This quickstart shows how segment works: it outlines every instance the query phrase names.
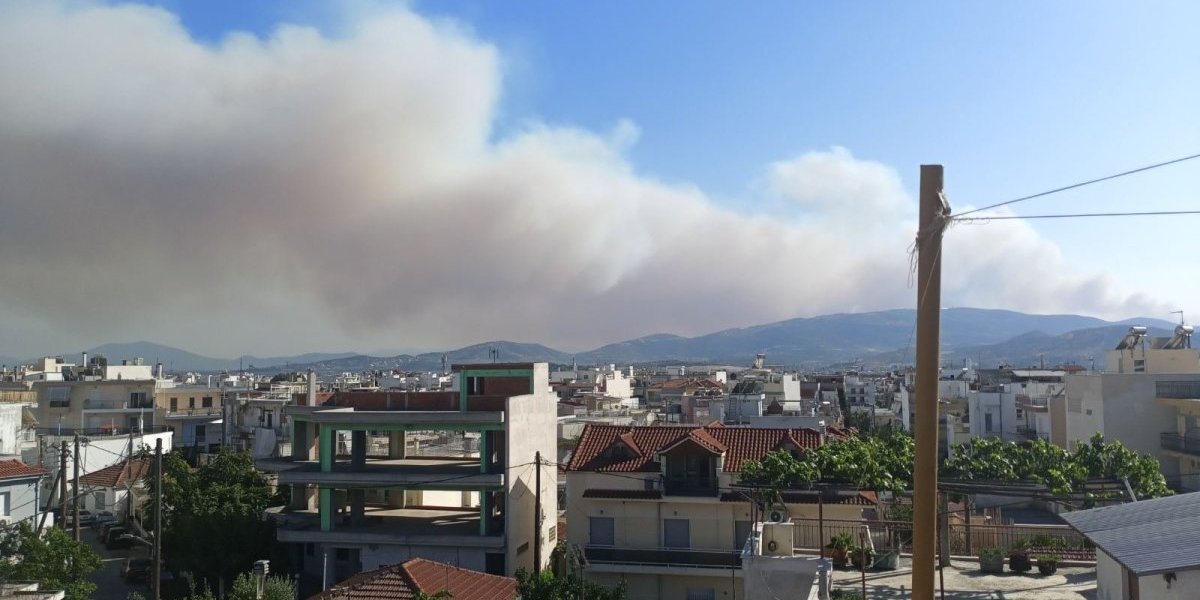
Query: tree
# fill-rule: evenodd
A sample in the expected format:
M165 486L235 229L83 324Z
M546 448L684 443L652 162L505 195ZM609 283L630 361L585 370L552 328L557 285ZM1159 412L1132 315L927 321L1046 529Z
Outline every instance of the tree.
M237 575L249 571L254 561L269 556L274 539L274 524L263 518L263 511L270 506L272 498L265 477L254 468L253 460L248 453L223 449L218 455L199 469L192 470L179 452L168 453L163 460L163 556L167 568L177 574L186 572L218 588L221 581L232 581ZM149 513L154 514L152 498Z
M24 580L37 581L42 588L64 590L67 600L87 600L98 587L87 578L101 566L101 558L84 543L76 541L62 529L48 527L40 537L28 523L22 522L14 527L7 527L0 535L0 580Z
M900 491L908 488L911 484L914 455L914 440L904 432L893 432L882 436L854 437L829 442L814 449L802 449L793 454L780 450L770 452L761 460L746 460L740 472L740 483L762 486L776 492L785 489L809 488L816 482L834 483L853 487L883 491Z
M953 454L942 464L941 471L943 475L967 480L1001 482L1029 481L1044 484L1052 494L1062 496L1083 493L1086 505L1099 498L1086 489L1090 480L1105 479L1127 480L1139 499L1170 495L1157 460L1152 456L1131 451L1118 441L1107 442L1097 433L1085 444L1079 445L1073 453L1042 440L1016 443L994 438L977 438L955 447Z
M587 598L591 600L626 600L626 586L623 580L616 588L609 588L583 579L574 573L561 576L557 576L548 570L533 574L521 568L515 574L518 584L518 592L521 600L575 600L579 598Z
M265 582L262 600L294 600L297 592L294 583L285 576L268 576ZM252 573L243 573L234 580L230 593L226 596L227 600L256 600L257 584Z

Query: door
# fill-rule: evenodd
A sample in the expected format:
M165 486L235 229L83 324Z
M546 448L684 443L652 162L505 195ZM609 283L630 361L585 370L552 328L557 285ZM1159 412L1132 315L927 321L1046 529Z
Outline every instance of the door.
M686 519L664 519L664 535L663 544L664 548L679 549L686 549L690 548L690 522Z

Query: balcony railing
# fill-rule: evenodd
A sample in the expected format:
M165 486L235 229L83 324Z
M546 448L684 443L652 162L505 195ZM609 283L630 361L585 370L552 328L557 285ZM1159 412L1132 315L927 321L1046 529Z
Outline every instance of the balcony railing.
M1190 437L1171 432L1161 434L1161 447L1164 449L1200 456L1200 437Z
M741 566L741 552L736 550L680 549L633 549L589 546L584 549L585 556L590 563L656 566L720 568L737 568Z
M187 416L199 416L220 415L222 412L222 408L218 406L214 407L203 407L172 409L168 409L167 414L174 417Z
M714 497L717 496L718 488L715 482L711 484L699 481L683 480L667 480L664 484L664 494L670 496Z
M1156 382L1156 394L1158 398L1177 399L1200 399L1200 380L1194 380L1190 381L1162 381Z
M70 436L75 435L96 437L114 435L126 435L130 433L144 433L148 434L165 432L169 428L162 426L147 426L145 427L105 427L85 428L55 427L40 427L36 429L38 434L52 436Z

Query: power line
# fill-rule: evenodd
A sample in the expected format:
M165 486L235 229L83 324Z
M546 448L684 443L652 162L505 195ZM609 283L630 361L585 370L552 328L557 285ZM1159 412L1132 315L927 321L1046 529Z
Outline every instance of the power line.
M968 211L958 215L956 219L975 213L1021 202L1073 189L1138 173L1183 162L1194 159L1200 158L1200 154L1194 154L1137 168L1049 190L1030 195L1001 202Z
M958 216L953 218L953 222L970 224L983 223L995 220L1020 220L1043 219L1083 218L1100 217L1127 217L1150 216L1195 215L1200 215L1200 210L1183 210L1181 211L1151 211L1129 212L1085 213L1055 214L1025 215L1011 215L970 217Z

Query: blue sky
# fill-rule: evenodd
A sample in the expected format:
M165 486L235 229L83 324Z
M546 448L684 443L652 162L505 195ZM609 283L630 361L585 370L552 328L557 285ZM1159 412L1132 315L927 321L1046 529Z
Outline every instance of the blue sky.
M151 3L177 17L190 40L132 14L75 23L77 39L55 38L62 25L23 46L51 85L71 90L86 114L114 97L145 108L148 127L120 131L150 147L156 131L200 119L238 117L178 100L243 93L245 115L261 113L262 132L212 121L208 132L231 135L215 147L250 147L277 134L274 118L299 128L343 109L350 97L377 126L346 134L345 148L375 148L374 131L426 146L442 161L461 160L457 147L423 139L391 99L410 93L390 79L421 89L412 93L438 103L447 89L471 89L459 74L421 71L422 62L488 80L495 70L482 56L455 55L456 36L388 45L357 38L356 25L406 8L462 32L470 43L496 50L498 102L447 107L448 122L485 114L493 143L516 140L537 147L534 192L495 187L493 166L472 159L457 167L516 207L546 206L545 219L594 218L603 207L585 190L561 189L569 198L534 198L545 187L576 176L577 141L559 137L570 128L603 138L627 120L640 134L632 145L620 147L616 170L583 180L608 194L633 191L628 222L601 223L596 239L537 264L548 273L587 293L557 291L529 301L485 277L483 291L449 284L466 311L472 298L506 298L537 319L540 304L575 307L545 319L576 323L610 306L644 307L652 298L635 291L662 276L655 268L686 273L681 280L702 281L707 262L737 270L739 253L709 251L694 265L679 264L698 251L656 233L672 226L657 215L645 231L626 232L658 204L676 202L721 223L713 239L740 227L731 243L751 257L763 217L809 228L763 229L763 235L837 234L850 250L886 238L854 264L826 261L820 277L790 287L792 303L714 296L692 316L673 309L668 301L622 329L595 317L594 331L560 341L576 347L658 331L689 334L842 308L854 311L910 304L911 292L903 290L903 238L911 236L915 181L920 163L946 165L947 196L958 211L1200 151L1200 2L934 2L877 3L727 2L505 2L458 0L390 4L385 2L181 0ZM1193 242L1200 217L1028 222L1033 234L995 224L958 226L948 233L949 303L1130 318L1130 311L1165 313L1175 307L1200 316ZM409 345L430 348L503 336L553 343L564 328L538 327L512 316L507 326L438 336L448 325L422 299L411 310L367 311L389 294L408 293L399 271L350 303L388 327L370 328L322 312L340 301L336 291L314 292L310 312L278 310L297 296L259 300L265 313L321 323L321 338L302 348L282 337L275 346L254 346L264 337L251 328L242 338L199 345L214 354L392 346L395 331L410 331L417 314L433 325ZM1200 160L1013 206L1017 214L1200 209ZM788 163L811 175L833 163L843 176L869 182L874 199L848 208L865 225L848 227L828 197L824 204L789 204L771 195L771 164ZM315 51L322 60L341 60L335 47L272 37L282 24L310 25L328 39L345 40L363 73L310 72L279 62L286 94L301 99L281 113L280 97L243 77L264 61ZM334 281L336 273L317 273L322 258L281 240L259 241L262 262L277 261L314 281ZM150 151L150 156L180 157L182 166L163 169L171 186L226 162L214 161L208 147ZM7 307L0 303L0 326L43 319L30 336L56 324L52 305L36 293ZM370 187L409 165L382 160L379 180L371 176L361 202L380 193L400 196L400 216L429 208L428 196L404 197L404 192ZM156 272L194 272L196 253L147 245ZM799 245L777 242L761 244L763 252L795 253L778 271L805 271L816 261ZM227 193L240 208L288 181L258 181ZM185 215L226 214L200 180ZM145 181L104 199L115 209L133 202L127 196L162 190L163 182ZM888 211L891 184L869 165L881 164L897 173L905 207ZM63 344L112 341L111 331L79 334L68 323L59 338ZM181 66L138 81L145 55ZM148 36L128 54L102 52L106 40ZM405 250L386 234L362 249L389 255ZM613 159L584 144L585 163L605 171ZM857 202L853 181L838 181L832 202ZM80 73L55 72L53 49L80 53L66 62ZM458 263L448 259L441 272L478 265L487 247ZM263 41L255 47L228 45L233 33L249 32ZM887 293L873 294L863 283L885 275L893 280ZM247 295L267 287L252 278L231 276ZM33 20L73 19L65 12L51 17L0 5ZM142 155L103 155L109 161L143 165ZM357 223L330 223L327 230L358 235ZM647 266L646 248L656 248L663 266ZM196 332L227 315L194 318ZM64 108L34 97L20 106ZM612 308L614 322L625 322L632 309ZM605 265L614 248L627 270ZM303 279L296 274L274 286L283 289ZM330 164L332 177L356 164ZM232 169L221 181L237 181L245 172ZM529 135L532 122L554 135ZM31 117L12 110L7 116L26 124ZM113 312L129 300L113 292ZM681 298L709 292L680 287ZM158 315L158 323L177 323L178 315ZM195 43L214 51L201 61ZM80 73L103 72L111 84ZM382 47L393 54L381 58L370 53Z

